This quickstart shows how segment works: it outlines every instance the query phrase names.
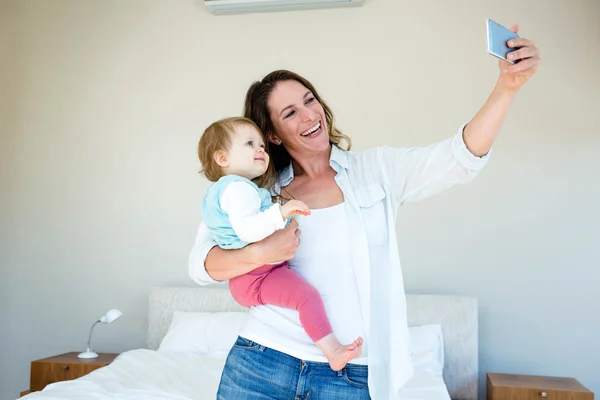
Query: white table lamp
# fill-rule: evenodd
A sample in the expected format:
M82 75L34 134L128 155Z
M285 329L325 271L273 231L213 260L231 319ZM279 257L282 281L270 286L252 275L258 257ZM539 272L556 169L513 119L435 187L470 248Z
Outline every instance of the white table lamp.
M122 312L117 309L111 309L102 317L93 324L91 328L88 340L87 349L86 351L79 354L77 358L82 358L86 359L97 358L98 354L92 351L91 350L91 341L93 330L96 324L100 323L107 324L111 323L117 319L122 316Z

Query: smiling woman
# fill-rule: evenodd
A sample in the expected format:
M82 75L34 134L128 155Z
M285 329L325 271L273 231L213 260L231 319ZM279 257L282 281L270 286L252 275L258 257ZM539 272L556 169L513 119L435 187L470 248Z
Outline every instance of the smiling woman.
M401 205L431 196L455 185L471 182L488 162L493 143L518 90L535 72L539 63L539 52L530 40L520 39L523 46L518 52L526 59L518 68L500 66L500 76L489 98L474 117L446 139L423 148L376 147L357 153L349 152L351 141L335 127L333 113L309 81L290 71L274 71L251 85L246 95L244 116L258 125L268 148L275 171L267 187L283 208L300 200L310 213L293 219L289 225L250 245L232 251L218 247L203 221L200 226L190 257L189 272L192 279L202 285L228 280L233 283L240 277L262 272L265 264L284 262L314 289L312 298L323 297L323 311L309 311L310 316L327 314L331 327L327 327L341 342L363 347L359 356L344 359L342 364L332 363L305 327L306 314L262 300L250 307L249 318L228 356L217 395L219 400L267 398L287 399L306 398L399 399L412 376L413 368L409 348L410 339L406 311L406 299L396 237L396 215ZM287 293L293 287L281 285ZM357 338L364 338L363 342L351 342ZM323 368L324 362L330 362L330 367Z
M216 183L209 188L203 202L203 218L219 246L226 249L237 249L261 240L275 231L284 228L288 218L297 214L309 215L309 208L302 202L293 199L283 205L271 203L271 196L267 190L256 185L253 181L267 175L269 159L261 133L251 120L243 118L230 118L212 123L202 135L199 145L200 161L212 172L206 176ZM341 370L347 362L359 356L362 351L362 337L357 337L348 345L342 345L332 331L331 325L326 315L320 294L309 284L290 268L286 259L267 264L248 273L232 278L228 284L233 296L241 305L248 307L267 304L290 308L298 312L302 326L315 344L327 359L332 369L336 371ZM313 137L317 137L318 129L313 128L306 131L311 131ZM305 138L309 136L305 131L300 134Z
M306 129L299 134L305 134L312 128L318 128L310 137L314 138L324 133L321 144L328 148L328 143L333 144L344 150L351 150L351 139L336 128L334 114L309 81L299 75L289 71L273 71L260 82L256 82L249 88L246 98L244 115L248 118L256 122L263 133L269 132L269 152L272 158L275 170L280 171L289 166L292 159L285 144L274 132L288 132L288 125L290 130ZM306 123L313 123L312 126L302 127L298 126L298 118L302 119L306 113L312 113ZM289 98L295 95L301 96L301 98ZM270 95L275 91L282 94ZM318 117L312 122L312 117ZM303 113L299 117L297 113Z

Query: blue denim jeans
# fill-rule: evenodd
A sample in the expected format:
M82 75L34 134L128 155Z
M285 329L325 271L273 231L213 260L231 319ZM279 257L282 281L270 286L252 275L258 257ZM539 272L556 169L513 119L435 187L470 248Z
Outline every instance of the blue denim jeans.
M306 362L275 350L266 347L239 336L228 356L222 375L217 395L217 400L252 400L259 399L282 400L349 400L369 400L368 379L368 367L364 365L348 364L343 370L333 371L327 363L311 362Z

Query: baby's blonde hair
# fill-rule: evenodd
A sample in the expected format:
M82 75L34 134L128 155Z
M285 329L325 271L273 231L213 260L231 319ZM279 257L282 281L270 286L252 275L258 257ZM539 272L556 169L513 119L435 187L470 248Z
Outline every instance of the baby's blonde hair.
M198 146L198 155L202 168L200 172L204 174L209 181L216 182L224 175L223 169L219 166L214 158L214 154L218 151L227 151L231 145L231 138L237 128L244 125L251 126L261 133L263 140L266 140L265 136L253 121L244 117L229 117L214 122L206 128L199 141ZM271 181L274 171L270 162L266 173L254 180L259 187L264 187Z

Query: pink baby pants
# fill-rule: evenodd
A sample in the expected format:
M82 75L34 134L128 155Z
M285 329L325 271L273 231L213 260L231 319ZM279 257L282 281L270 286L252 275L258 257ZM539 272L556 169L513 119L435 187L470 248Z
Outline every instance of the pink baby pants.
M233 297L241 305L245 307L268 304L294 309L298 311L301 324L311 339L316 342L332 332L332 328L326 314L320 293L299 275L295 271L291 270L287 262L274 265L264 265L244 275L229 280L229 287Z

